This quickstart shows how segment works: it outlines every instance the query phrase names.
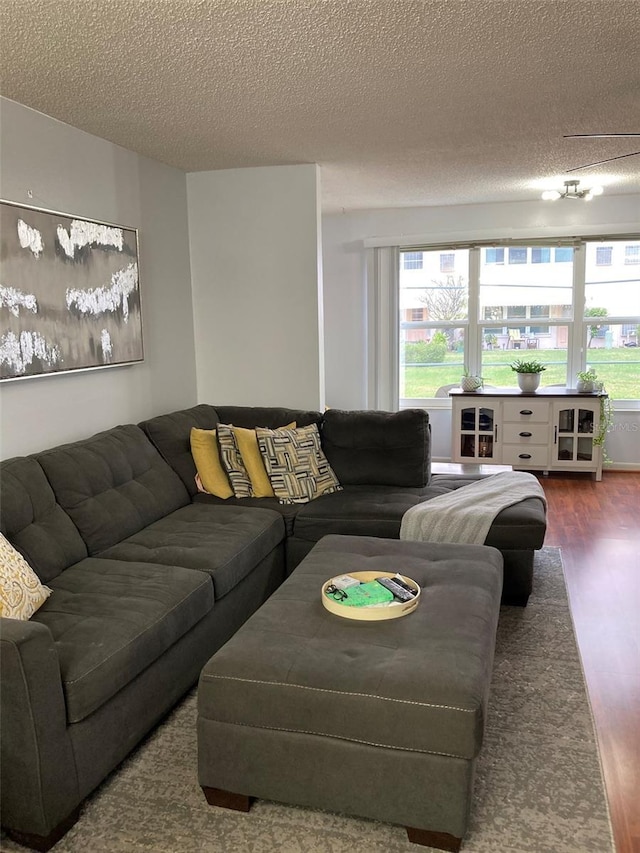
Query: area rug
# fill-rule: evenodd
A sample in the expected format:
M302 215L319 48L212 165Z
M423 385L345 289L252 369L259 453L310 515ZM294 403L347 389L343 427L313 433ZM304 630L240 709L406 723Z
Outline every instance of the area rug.
M536 554L534 592L526 609L503 606L500 619L486 736L478 766L470 829L462 847L466 853L609 853L613 846L594 731L568 605L559 549L547 548ZM208 806L196 781L195 690L181 703L159 728L115 771L85 804L77 825L53 848L56 853L197 853L405 853L431 849L409 844L404 828L356 818L258 800L247 815ZM2 850L25 850L3 838Z

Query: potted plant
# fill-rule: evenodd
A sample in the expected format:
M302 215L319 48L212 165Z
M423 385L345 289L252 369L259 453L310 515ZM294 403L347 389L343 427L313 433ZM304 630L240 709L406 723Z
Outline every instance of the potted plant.
M483 387L483 378L479 376L471 374L467 369L465 369L460 383L463 391L468 392L474 392Z
M596 390L597 372L593 369L588 369L588 370L577 373L577 384L576 388L579 393L590 393Z
M525 360L519 359L511 364L511 369L517 373L518 377L518 384L521 390L529 393L533 392L538 388L540 381L540 374L547 369L542 363L536 360Z

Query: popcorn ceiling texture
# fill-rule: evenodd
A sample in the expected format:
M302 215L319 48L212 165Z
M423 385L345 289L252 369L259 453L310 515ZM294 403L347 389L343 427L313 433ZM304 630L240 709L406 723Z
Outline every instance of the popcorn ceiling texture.
M0 71L3 95L119 145L187 171L308 163L320 163L324 210L524 200L540 197L532 182L561 174L568 168L640 149L640 140L563 141L562 134L586 132L640 132L638 45L640 41L638 0L336 0L3 0L0 5ZM640 156L576 174L611 186L611 192L638 192Z

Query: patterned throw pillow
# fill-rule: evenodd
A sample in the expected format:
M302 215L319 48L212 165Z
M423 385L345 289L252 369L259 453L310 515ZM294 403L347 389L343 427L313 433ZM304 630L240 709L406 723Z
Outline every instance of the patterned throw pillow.
M251 481L241 454L233 426L219 423L216 428L222 463L227 473L235 498L246 498L252 495Z
M28 620L39 608L49 596L52 590L42 585L37 575L22 556L1 533L0 536L0 616L23 620Z
M323 494L333 493L342 489L337 478L321 448L317 424L293 429L272 430L261 428L256 429L258 443L274 492L280 503L287 504L305 503Z

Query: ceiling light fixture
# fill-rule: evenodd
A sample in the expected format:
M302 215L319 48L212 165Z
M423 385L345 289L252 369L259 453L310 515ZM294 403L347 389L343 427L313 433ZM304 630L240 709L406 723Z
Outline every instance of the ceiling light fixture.
M594 197L603 193L603 188L600 186L594 186L590 188L579 189L579 180L569 180L564 182L564 191L554 190L547 190L542 193L542 199L553 201L563 198L590 200Z

